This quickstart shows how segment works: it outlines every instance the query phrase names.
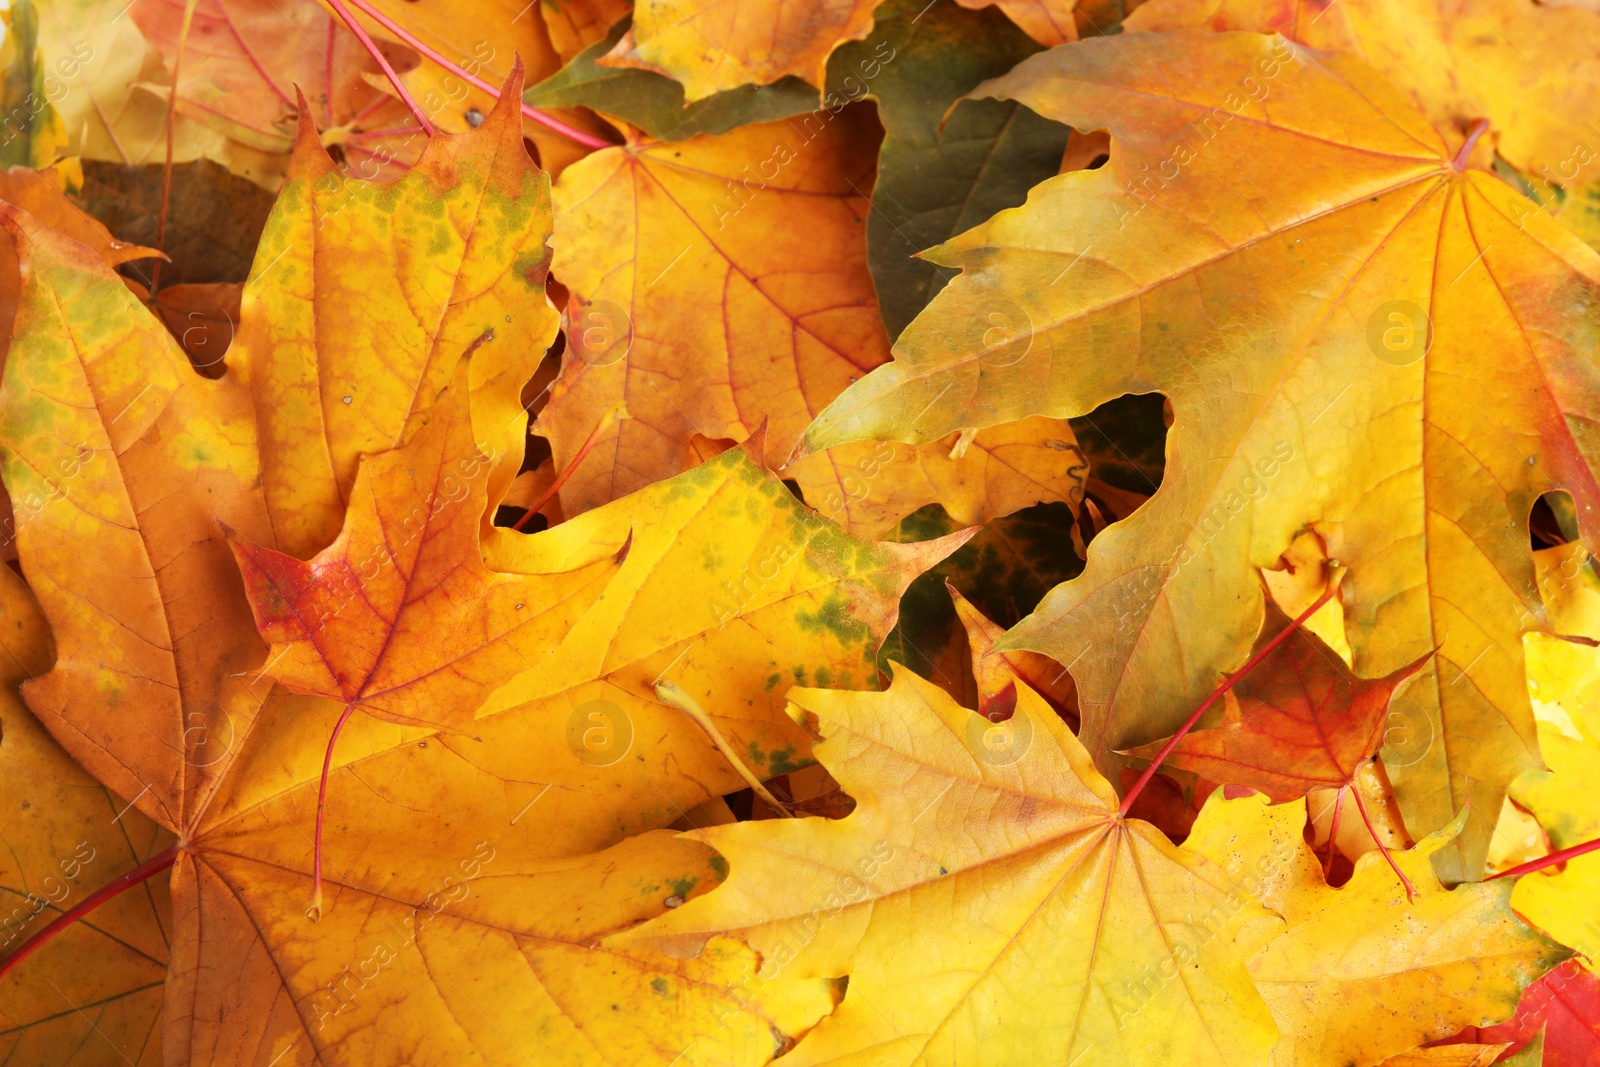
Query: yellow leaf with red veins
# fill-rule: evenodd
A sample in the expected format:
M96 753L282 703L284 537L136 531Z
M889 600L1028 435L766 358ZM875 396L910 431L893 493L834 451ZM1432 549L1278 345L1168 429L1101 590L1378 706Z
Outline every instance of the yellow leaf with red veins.
M379 185L342 175L319 144L309 121L302 125L290 174L267 223L242 300L241 321L227 361L246 385L261 435L262 480L277 548L296 556L310 555L330 544L339 530L361 454L391 449L409 437L417 420L445 387L463 355L472 353L474 439L494 457L491 495L500 495L516 472L525 439L520 387L533 373L558 324L544 296L549 226L548 180L525 154L515 102L521 79L515 72L507 86L511 103L498 107L476 131L433 139L417 165L393 184Z
M1330 1063L1371 1064L1468 1027L1487 1025L1512 1016L1521 989L1564 960L1570 953L1519 920L1510 907L1511 889L1505 882L1441 887L1430 866L1430 856L1460 829L1463 819L1393 858L1418 890L1410 901L1394 871L1376 852L1361 857L1349 882L1336 891L1325 884L1320 863L1303 840L1305 811L1299 804L1268 805L1264 795L1226 801L1219 791L1208 800L1184 847L1217 863L1246 896L1284 917L1285 932L1247 958L1249 972L1283 1034L1270 1059L1274 1067L1318 1067Z
M538 536L493 530L482 563L473 558L499 469L476 421L483 406L514 403L522 382L507 369L508 398L481 374L486 348L469 357L444 407L418 387L402 401L413 431L402 448L369 458L344 539L319 564L360 547L356 575L385 614L369 617L413 666L429 656L442 679L400 675L388 711L424 697L467 705L494 689L469 738L358 716L342 734L328 781L323 922L311 923L311 833L327 738L346 706L270 684L271 672L308 664L268 659L221 525L262 546L273 542L249 396L237 373L201 378L162 327L92 252L5 207L0 213L22 256L19 339L0 386L0 462L18 514L20 562L57 637L58 665L26 686L27 699L73 756L179 839L162 1044L168 1062L499 1062L518 1052L541 1063L669 1062L693 1042L706 1060L765 1063L833 1006L832 981L783 982L750 996L757 956L731 943L690 964L636 952L598 952L593 945L721 877L706 849L660 836L636 838L742 782L694 723L652 700L651 680L670 676L702 700L756 766L773 775L810 759L805 734L783 715L783 690L795 677L872 685L874 657L907 583L963 540L881 546L854 539L799 505L742 449ZM612 578L570 590L569 622L552 654L506 667L473 654L517 619L511 588L565 583L563 573L586 564ZM484 196L483 226L538 233L538 205ZM340 633L339 667L358 672L375 635L357 626ZM448 237L454 189L484 182L462 162L431 216ZM460 578L485 596L482 616L460 615L447 584ZM272 367L288 381L318 353L286 344ZM433 279L431 262L410 259L395 283ZM390 489L408 483L420 495L397 514ZM470 502L450 513L452 463ZM350 361L360 382L382 381L383 369ZM413 322L396 296L384 321ZM422 199L402 185L385 192L396 203ZM521 405L508 439L522 445Z
M0 810L5 810L4 848L0 854L0 965L13 957L29 938L116 875L136 867L171 844L171 836L101 786L52 739L25 707L14 687L26 677L48 671L53 654L48 627L24 581L8 568L0 568L0 769ZM161 1063L160 1033L171 908L164 879L104 903L88 921L71 926L0 981L0 1060L18 1064L65 1064L75 1062L126 1062L142 1067Z
M1035 415L1072 417L1124 393L1166 392L1175 411L1163 484L1145 507L1100 535L1082 576L1059 587L1001 643L1075 664L1087 747L1109 768L1115 751L1170 734L1228 670L1240 665L1263 612L1253 580L1308 526L1350 570L1341 592L1356 674L1380 678L1437 646L1435 664L1406 693L1415 723L1435 743L1391 774L1402 809L1418 834L1443 826L1470 803L1470 824L1435 860L1452 880L1477 874L1506 784L1537 761L1522 664L1522 629L1542 627L1526 525L1537 495L1559 487L1572 493L1587 543L1600 546L1600 492L1587 413L1600 407L1600 379L1590 355L1600 337L1600 258L1496 177L1469 165L1461 131L1435 131L1402 95L1351 56L1320 54L1257 35L1185 33L1086 40L1033 57L983 89L1080 129L1109 128L1113 149L1104 167L1061 175L1034 188L1027 202L925 255L963 270L898 340L895 360L849 388L806 433L812 451L867 437L916 442ZM971 323L999 312L1031 325L991 346Z
M250 398L237 378L201 379L176 343L95 252L3 206L0 219L19 251L22 287L12 346L0 388L0 466L13 507L22 566L56 635L56 666L23 687L33 712L98 780L174 830L213 787L219 769L193 757L198 746L252 720L260 699L242 673L260 661L262 649L217 518L268 543Z
M534 536L496 529L485 548L489 569L533 583L633 537L613 576L552 654L509 676L463 737L356 716L340 736L328 785L323 920L314 926L303 915L311 893L310 833L326 737L345 709L337 702L276 692L219 794L185 838L194 844L174 873L178 945L170 996L188 1012L229 1025L187 1027L173 1040L202 1060L223 1060L252 1048L316 1050L328 1063L385 1063L423 1048L452 1062L494 1062L502 1043L540 1062L667 1064L691 1043L706 1062L763 1063L832 1006L831 982L804 980L755 984L756 955L739 945L721 944L706 958L685 964L638 951L596 952L596 942L714 884L723 869L703 848L661 836L639 836L744 783L690 719L653 701L651 680L665 675L697 695L741 753L767 776L809 759L806 735L782 714L784 690L795 675L870 685L873 657L906 583L961 540L912 546L859 543L803 509L738 448L665 483ZM414 459L429 443L425 430L404 451ZM456 639L449 628L428 628L442 648ZM235 985L206 980L213 973L238 974ZM472 497L479 500L487 468L479 467Z
M553 271L569 289L569 349L536 431L549 438L558 468L567 469L607 412L621 402L632 417L600 431L594 446L561 491L563 513L573 515L677 473L688 463L694 437L744 439L766 420L769 464L781 465L804 426L847 384L887 358L888 347L868 271L864 233L877 128L861 111L747 127L722 136L620 147L595 154L565 174L555 189L557 215ZM911 450L857 444L787 466L809 503L859 537L878 537L925 503L943 501L959 522L984 522L1040 501L1079 501L1086 471L1070 427L1057 420L1036 420L1020 428L995 429L965 444L954 438Z
M598 561L553 574L517 575L492 572L481 562L479 538L490 458L475 451L466 386L468 362L464 360L448 393L428 409L409 445L365 459L357 476L344 528L335 542L308 562L246 541L233 544L259 631L270 644L267 672L295 692L329 698L395 723L466 729L479 705L507 678L537 664L555 648L616 573L618 547L594 546Z
M692 956L711 937L727 934L748 942L765 960L764 976L849 975L844 1001L785 1057L785 1063L962 1064L1084 1063L1226 1065L1263 1062L1278 1034L1242 963L1282 925L1270 913L1238 897L1223 871L1139 821L1120 817L1115 794L1052 708L1021 685L1012 721L1032 739L994 755L980 741L988 722L910 672L899 668L886 694L793 689L794 714L814 716L822 735L816 755L859 804L844 820L773 820L716 827L690 836L709 842L729 860L730 878L711 893L608 945L645 944Z
M873 29L875 0L815 0L797 5L771 0L635 0L632 28L601 62L605 66L634 67L657 71L682 82L687 103L747 84L768 85L790 74L820 88L825 84L827 60L838 44L865 38Z

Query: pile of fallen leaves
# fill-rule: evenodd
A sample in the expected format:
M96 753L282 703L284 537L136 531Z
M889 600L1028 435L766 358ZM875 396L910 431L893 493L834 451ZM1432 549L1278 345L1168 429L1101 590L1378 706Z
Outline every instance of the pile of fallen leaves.
M139 0L9 0L0 55L0 670L0 1065L102 1065L1098 1067L1600 1067L1600 319L1600 8L1577 0Z

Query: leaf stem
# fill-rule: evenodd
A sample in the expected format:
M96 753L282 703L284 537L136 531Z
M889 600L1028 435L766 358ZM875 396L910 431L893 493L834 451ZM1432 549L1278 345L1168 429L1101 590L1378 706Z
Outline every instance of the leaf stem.
M1324 872L1325 882L1331 875L1334 855L1336 850L1336 839L1339 826L1346 788L1353 788L1353 786L1340 786L1337 792L1330 824L1327 855L1324 865Z
M1408 902L1414 901L1416 893L1414 885L1400 868L1389 851L1380 838L1369 816L1359 790L1353 783L1350 788L1358 810L1369 834L1380 852L1399 878L1407 896Z
M334 94L334 68L333 59L336 43L336 22L329 18L324 52L325 104L325 120L328 127L334 126L333 98Z
M175 152L175 124L180 72L187 39L198 0L186 0L173 65L171 85L169 89L165 136L165 152L161 198L158 212L156 246L163 253L173 174L173 159ZM154 299L160 283L161 257L153 261L151 272L150 297Z
M1333 597L1339 586L1331 574L1327 589L1304 611L1254 655L1235 673L1214 690L1161 749L1131 789L1121 805L1120 814L1126 817L1134 802L1164 761L1188 732L1197 724L1208 709Z
M180 848L174 844L137 867L117 877L63 913L29 939L11 956L0 963L0 980L4 979L13 969L67 927L75 923L112 898L168 869L174 864Z
M470 73L427 45L365 0L350 0L356 7L420 54L498 100L501 94L494 86ZM614 147L613 143L577 129L525 103L519 103L523 115L584 146L595 149ZM341 0L329 0L337 4Z
M1480 118L1472 126L1465 141L1452 162L1453 167L1457 172L1464 171L1471 153L1477 142L1490 127L1489 119Z
M314 923L320 922L322 911L322 844L327 785L333 751L339 734L356 709L355 704L348 704L331 733L325 755L319 787L315 826L313 866L313 892L311 904L306 911L307 918Z
M1534 872L1600 849L1600 837L1553 853L1488 876L1485 881L1508 877L1514 877Z
M710 738L728 761L758 796L776 812L784 817L793 818L792 813L766 789L764 785L741 759L700 705L678 685L669 680L656 683L655 690L659 700L689 715Z
M603 436L616 422L619 416L621 405L616 405L607 411L591 432L572 460L540 497L510 529L518 531L553 498L566 483Z
M341 0L328 0L331 7L377 63L399 96L406 104L430 138L436 131L427 116L413 98L387 59ZM355 0L359 6L371 13L359 0Z

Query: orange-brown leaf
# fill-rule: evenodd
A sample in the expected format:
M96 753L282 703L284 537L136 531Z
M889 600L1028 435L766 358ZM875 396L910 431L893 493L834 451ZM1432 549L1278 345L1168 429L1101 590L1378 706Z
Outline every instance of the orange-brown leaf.
M1191 771L1217 783L1252 787L1279 803L1304 796L1313 789L1350 785L1361 764L1372 757L1384 741L1390 698L1397 686L1422 668L1426 656L1379 679L1361 679L1313 633L1300 627L1273 649L1228 694L1222 725L1185 734L1167 758L1168 765ZM1267 621L1256 643L1258 652L1277 637L1291 621L1268 600ZM1131 755L1154 758L1165 742L1156 741L1132 750Z

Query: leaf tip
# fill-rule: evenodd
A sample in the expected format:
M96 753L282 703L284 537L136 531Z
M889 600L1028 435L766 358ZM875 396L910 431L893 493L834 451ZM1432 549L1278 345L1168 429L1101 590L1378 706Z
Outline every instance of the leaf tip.
M765 459L769 420L764 416L760 422L745 440L738 447L746 453L755 464L763 470L768 469Z

